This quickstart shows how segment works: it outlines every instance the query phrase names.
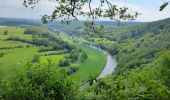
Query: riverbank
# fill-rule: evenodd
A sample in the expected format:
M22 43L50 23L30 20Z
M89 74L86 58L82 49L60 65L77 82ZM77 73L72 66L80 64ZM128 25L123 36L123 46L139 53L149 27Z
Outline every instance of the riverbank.
M117 65L117 61L116 58L112 57L112 55L108 52L105 50L103 50L97 47L90 45L86 45L89 47L95 49L104 53L105 56L106 54L107 58L107 62L103 70L98 76L97 78L103 78L108 75L112 73L115 69Z
M117 65L117 61L116 58L112 57L112 55L108 52L97 47L90 45L85 45L89 47L97 50L104 53L105 56L107 56L107 62L104 68L101 72L96 78L97 79L107 77L105 76L109 75L114 72L115 69ZM80 87L80 90L84 89L85 87L89 86L89 83L88 82L86 83Z

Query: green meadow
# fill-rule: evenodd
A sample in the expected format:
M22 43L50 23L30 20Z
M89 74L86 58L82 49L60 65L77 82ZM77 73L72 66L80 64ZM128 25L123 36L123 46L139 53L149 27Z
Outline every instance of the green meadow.
M88 53L88 59L83 63L79 62L78 64L77 62L77 66L79 66L79 71L75 73L70 76L74 81L79 82L76 84L82 84L80 83L84 82L89 79L89 76L96 76L101 72L105 65L107 60L106 56L101 52L97 50L90 48L86 46L80 45L82 46L79 46L81 49Z
M24 28L16 27L0 27L0 48L15 47L11 49L0 49L0 53L4 53L3 57L0 57L0 70L3 74L4 72L5 77L9 77L14 75L16 74L16 70L22 72L20 73L24 73L24 66L33 59L34 55L38 54L39 56L40 54L39 62L34 63L37 64L37 63L42 64L46 64L48 63L47 59L51 59L51 62L55 65L53 66L58 67L60 60L66 59L64 58L70 54L70 53L59 54L55 55L50 55L44 56L42 55L47 54L51 52L56 52L54 51L50 51L38 52L38 51L40 48L40 46L38 46L28 43L20 41L10 40L8 40L8 38L13 37L30 40L33 38L31 34L24 34L25 29ZM88 47L86 46L79 45L78 48L83 50L83 51L87 53L88 57L88 59L83 62L79 61L73 64L70 64L70 66L76 66L78 67L78 71L70 75L69 78L71 78L79 85L83 82L87 81L91 75L98 75L104 67L106 63L106 58L104 54L103 53L96 50ZM65 41L71 42L70 43L70 44L74 43L68 39L68 36L62 36L59 38L61 38ZM70 68L68 67L64 67L62 68L67 70ZM14 48L17 46L23 46L20 48ZM7 32L5 35L5 31L7 31Z

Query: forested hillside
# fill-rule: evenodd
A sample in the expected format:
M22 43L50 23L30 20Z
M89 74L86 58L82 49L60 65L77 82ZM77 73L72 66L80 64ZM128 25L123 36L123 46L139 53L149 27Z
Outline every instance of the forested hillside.
M169 66L170 62L170 19L163 20L139 25L123 27L118 27L111 29L113 32L103 33L103 39L98 38L95 36L85 36L83 41L88 44L90 43L108 51L114 56L116 56L118 60L118 65L116 69L113 74L107 78L99 80L96 84L86 90L86 98L99 98L112 99L114 98L119 100L122 99L155 99L168 100L170 97L169 91L170 91L169 83L170 70Z

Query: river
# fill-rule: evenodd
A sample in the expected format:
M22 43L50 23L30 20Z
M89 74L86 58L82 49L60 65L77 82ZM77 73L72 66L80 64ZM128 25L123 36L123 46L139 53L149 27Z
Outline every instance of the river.
M117 61L116 58L112 57L112 55L105 50L103 50L97 47L90 45L86 45L87 46L91 48L95 49L104 53L105 56L107 56L107 60L106 64L104 68L101 72L97 77L97 79L107 77L105 76L109 75L114 72L115 69L117 65ZM80 85L80 90L84 89L85 87L89 86L89 83L88 82L86 83L81 86ZM82 44L81 42L81 45L85 45L86 44Z
M107 61L105 66L101 73L97 76L97 80L99 78L103 78L108 75L112 73L116 67L117 66L117 62L116 58L112 57L112 55L106 51L99 48L91 45L86 45L89 47L95 49L104 53L104 55L108 56L107 57Z

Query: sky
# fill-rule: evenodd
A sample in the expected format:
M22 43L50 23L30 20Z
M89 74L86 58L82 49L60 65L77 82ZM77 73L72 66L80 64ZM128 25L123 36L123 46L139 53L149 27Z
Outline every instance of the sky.
M36 5L34 9L24 7L22 4L23 0L0 0L0 17L14 18L18 18L35 19L40 19L42 15L47 14L51 14L53 10L55 7L55 3L51 2L48 2L48 0L42 0ZM164 11L160 12L159 9L160 5L164 2L162 1L167 1L165 0L108 0L110 1L114 4L119 5L117 6L122 6L127 5L125 6L129 7L130 11L136 11L142 14L134 21L143 22L149 22L163 19L168 18L170 17L170 13L169 15L170 9L170 4ZM93 2L93 6L94 6L98 5L100 0L92 0ZM78 18L81 20L85 20L84 18L80 17ZM103 19L101 20L105 20L107 19ZM87 9L86 7L85 10Z

